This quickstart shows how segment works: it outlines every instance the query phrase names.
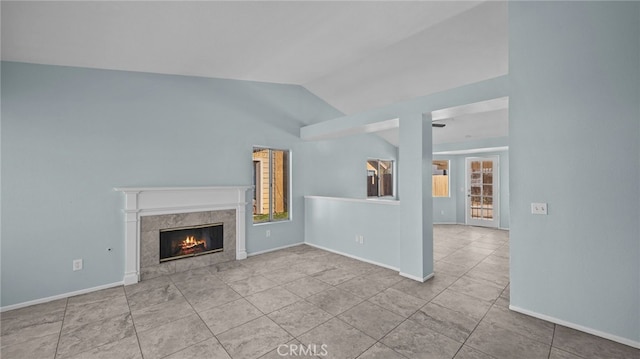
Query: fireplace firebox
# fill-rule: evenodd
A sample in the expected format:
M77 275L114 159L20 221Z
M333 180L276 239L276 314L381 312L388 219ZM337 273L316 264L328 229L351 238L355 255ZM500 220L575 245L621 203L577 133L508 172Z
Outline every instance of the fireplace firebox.
M164 262L172 260L223 251L223 223L217 223L213 224L207 224L194 226L165 229L160 230L160 262Z

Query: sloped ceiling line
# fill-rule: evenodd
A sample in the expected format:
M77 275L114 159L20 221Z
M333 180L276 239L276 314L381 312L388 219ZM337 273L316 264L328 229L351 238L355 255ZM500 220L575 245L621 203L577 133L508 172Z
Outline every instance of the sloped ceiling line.
M340 2L217 1L195 2L62 2L1 1L2 60L56 65L247 80L301 85L345 114L351 114L473 82L505 74L507 70L507 2L494 1Z

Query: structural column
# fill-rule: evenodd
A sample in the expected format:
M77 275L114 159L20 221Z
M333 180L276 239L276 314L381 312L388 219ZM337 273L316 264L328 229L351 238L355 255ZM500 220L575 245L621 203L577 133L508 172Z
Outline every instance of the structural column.
M433 276L433 210L431 190L432 186L432 139L431 114L414 113L400 116L399 131L399 148L398 193L400 201L400 275L423 282Z

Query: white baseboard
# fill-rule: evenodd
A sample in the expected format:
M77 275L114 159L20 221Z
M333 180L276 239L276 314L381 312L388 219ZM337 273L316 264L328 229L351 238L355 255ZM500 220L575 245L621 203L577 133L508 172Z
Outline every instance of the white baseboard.
M629 346L640 349L640 342L603 332L566 321L553 317L535 312L515 306L509 304L509 309L514 311L540 319L553 323L590 334L600 337Z
M423 278L418 277L413 275L401 272L399 274L404 277L417 281L424 283L426 281L433 277L434 277L434 273L432 273L428 275Z
M279 247L265 250L256 252L248 253L247 256L253 256L271 252L280 250L305 244L304 242L300 242L296 243Z
M361 261L378 266L386 268L391 270L398 271L400 270L398 268L374 261L346 253L331 249L318 245L306 242L303 243L319 249L320 249L337 254L341 255Z
M123 278L123 284L126 285L130 285L135 284L139 282L139 276L137 272L133 273L125 274Z
M125 284L121 281L94 287L71 292L69 292L57 295L16 304L0 307L0 312L4 312L7 311L44 303L66 298L74 296L88 293L104 289L112 288Z
M465 223L451 222L433 222L434 225L458 225L469 226ZM510 230L509 227L501 227L499 226L494 229L504 230L502 231L508 231ZM486 227L489 228L491 227Z

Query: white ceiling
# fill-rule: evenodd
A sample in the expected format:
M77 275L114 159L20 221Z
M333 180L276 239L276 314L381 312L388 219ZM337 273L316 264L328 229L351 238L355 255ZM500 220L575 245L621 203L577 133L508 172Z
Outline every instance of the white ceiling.
M372 1L319 2L309 1L193 1L164 2L156 1L59 2L55 1L1 1L2 60L34 63L259 81L301 85L344 113L349 114L506 74L508 70L507 41L507 4L502 1Z

